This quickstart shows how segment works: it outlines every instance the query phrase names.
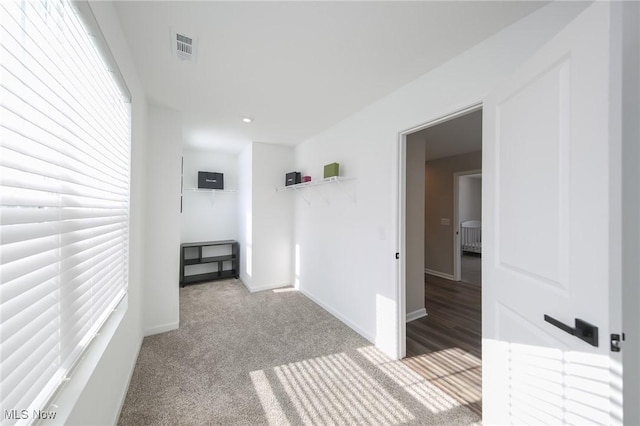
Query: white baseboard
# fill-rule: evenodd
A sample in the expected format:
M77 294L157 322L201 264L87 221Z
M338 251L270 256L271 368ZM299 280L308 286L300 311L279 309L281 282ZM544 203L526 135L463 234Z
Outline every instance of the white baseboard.
M406 314L406 322L410 322L428 315L425 308L422 308L415 311Z
M336 311L325 304L305 290L303 289L299 289L300 292L315 303L335 317L373 344L375 345L375 336L370 334Z
M166 324L154 327L148 328L150 329L145 329L144 334L145 337L170 331L175 330L179 328L179 322L172 322Z
M121 391L120 403L119 408L117 415L113 420L113 424L117 424L121 414L126 398L127 394L130 384L140 352L143 341L143 338L141 338L136 352L136 356L133 359L133 361L127 370L128 375L128 379L125 386Z
M247 285L246 281L250 281L250 279L246 277L243 280L243 277L241 273L238 279L246 289L250 292L251 292L249 285Z
M436 276L450 280L455 281L455 277L453 275L425 268L425 273L435 276Z
M246 285L244 286L250 291L248 292L254 293L267 290L271 290L286 287L291 287L291 284L274 284L270 285L265 285L254 287L250 287Z

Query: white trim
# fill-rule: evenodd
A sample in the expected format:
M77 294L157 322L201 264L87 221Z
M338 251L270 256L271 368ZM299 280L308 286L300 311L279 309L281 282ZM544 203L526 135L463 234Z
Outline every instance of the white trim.
M395 209L396 233L396 252L400 254L399 261L394 262L395 270L395 274L397 281L396 301L397 307L397 332L396 341L397 347L395 351L396 359L403 359L406 355L406 245L406 137L408 132L398 134L397 159L398 175L396 176L397 182L393 188L397 190L395 196L399 207Z
M461 281L461 255L462 257L459 230L460 232L459 205L459 186L460 182L459 178L463 176L478 174L482 173L482 169L476 169L461 172L457 172L453 174L454 184L454 189L453 200L454 204L453 217L453 262L454 266L453 271L453 281Z
M286 287L290 287L293 285L289 284L273 284L265 285L254 287L248 286L242 282L250 293L254 293L263 291L267 290L271 290Z
M305 296L318 305L326 311L338 319L363 337L370 342L375 345L375 337L361 328L327 305L305 290L301 289L299 291Z
M406 321L407 323L418 319L424 317L428 315L425 308L422 308L415 311L406 314Z
M175 321L177 322L173 322L145 329L144 333L144 337L148 337L149 336L166 332L178 329L179 327L179 321Z
M640 138L640 128L636 117L640 116L640 83L637 77L640 71L640 24L640 3L636 2L613 3L612 10L623 15L623 73L622 90L624 102L622 108L622 193L622 291L622 329L627 336L635 336L627 339L622 350L623 392L624 410L622 418L625 424L640 424L640 406L632 401L640 401L640 362L640 342L637 337L640 333L640 316L637 307L640 303L640 293L638 285L640 278L640 268L637 262L640 257L640 228L637 221L640 216L640 173L636 165L640 162L640 148L637 143Z
M141 339L136 352L135 357L133 357L132 362L128 369L128 379L125 385L121 390L120 394L121 394L119 406L116 417L113 420L113 424L117 424L121 414L126 398L131 381L140 352L143 343L143 339Z
M91 37L94 45L108 69L116 85L119 89L126 103L131 103L131 93L121 72L117 62L114 57L103 33L92 10L91 6L87 0L74 0L70 2L84 26L87 32Z
M468 106L458 109L454 113L446 114L420 125L405 130L399 133L404 136L423 130L427 128L436 126L437 125L463 116L482 109L482 101L478 101Z
M455 281L453 275L425 268L425 273L431 275L447 279L453 281Z

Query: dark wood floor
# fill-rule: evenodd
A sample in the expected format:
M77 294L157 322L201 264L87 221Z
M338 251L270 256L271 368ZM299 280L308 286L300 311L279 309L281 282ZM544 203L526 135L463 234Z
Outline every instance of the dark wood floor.
M481 256L478 254L468 253L464 253L461 257L461 277L463 281L470 283L474 283L480 285L482 281L481 274Z
M407 324L407 357L404 361L408 366L439 387L462 404L481 415L481 285L462 281L456 282L426 274L425 279L425 304L428 316L418 319Z

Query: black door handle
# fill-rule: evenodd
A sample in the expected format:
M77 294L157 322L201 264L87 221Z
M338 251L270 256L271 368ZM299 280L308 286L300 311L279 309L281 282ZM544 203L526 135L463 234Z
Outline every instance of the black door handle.
M595 347L598 347L598 327L578 318L575 319L575 327L571 327L545 314L544 316L544 320L566 332L579 338Z

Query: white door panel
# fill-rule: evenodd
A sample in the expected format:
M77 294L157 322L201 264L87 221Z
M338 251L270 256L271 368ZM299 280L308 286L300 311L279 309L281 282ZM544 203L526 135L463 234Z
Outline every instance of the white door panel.
M609 66L609 46L610 4L601 2L591 5L523 66L519 71L487 97L484 104L483 147L483 418L485 424L612 424L620 419L612 415L609 338L611 318L615 317L614 302L609 297L612 284L610 280L610 219ZM577 317L598 327L599 343L597 348L543 320L546 314L572 327Z
M549 70L545 71L497 106L498 112L496 125L500 132L495 139L496 143L498 173L506 177L498 181L496 200L501 224L496 230L498 234L498 258L501 267L542 280L565 289L567 284L568 212L569 129L563 117L568 117L570 88L569 73L569 60L567 59Z

